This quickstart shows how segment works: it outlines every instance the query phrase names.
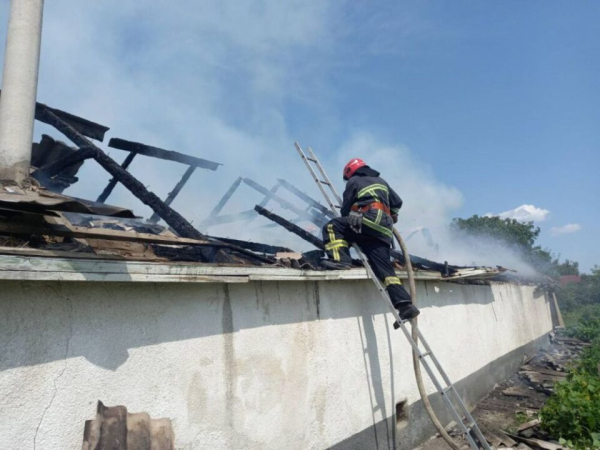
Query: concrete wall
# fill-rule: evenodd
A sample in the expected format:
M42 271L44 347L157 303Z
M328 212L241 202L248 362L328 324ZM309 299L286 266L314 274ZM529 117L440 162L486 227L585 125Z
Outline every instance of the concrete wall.
M359 449L392 448L411 449L431 431L421 409L412 371L410 349L400 331L394 331L370 280L312 282L255 282L231 284L4 281L0 289L0 449L75 449L81 446L84 420L93 418L97 399L108 405L125 404L130 412L146 411L154 418L172 418L178 449ZM493 385L517 368L525 354L531 355L552 328L550 305L533 287L509 284L463 285L440 282L419 282L422 330L449 374L472 404L491 389ZM411 406L407 423L395 424L395 403L404 400Z

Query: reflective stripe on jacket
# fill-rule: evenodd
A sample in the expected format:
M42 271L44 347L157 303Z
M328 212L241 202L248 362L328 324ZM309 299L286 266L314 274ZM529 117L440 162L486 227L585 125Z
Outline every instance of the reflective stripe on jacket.
M397 214L402 205L402 200L398 195L379 174L379 173L369 168L359 169L356 173L347 183L343 196L343 201L340 213L343 217L348 215L353 205L364 206L374 202L380 202L390 208L392 214ZM363 225L368 227L382 235L387 239L391 239L392 233L393 222L390 216L381 210L374 209L366 212L363 216Z

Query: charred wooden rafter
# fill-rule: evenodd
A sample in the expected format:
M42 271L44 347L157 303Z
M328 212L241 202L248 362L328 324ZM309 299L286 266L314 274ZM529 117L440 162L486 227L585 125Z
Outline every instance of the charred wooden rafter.
M226 192L208 216L202 223L202 227L209 227L222 224L246 220L250 220L256 216L255 210L249 210L234 214L222 215L218 215L221 211L237 189L238 189L242 182L265 196L263 200L257 205L264 208L271 200L276 202L283 208L291 211L298 216L291 223L303 220L309 221L319 226L323 226L327 222L328 218L334 216L325 207L286 181L281 179L269 189L251 179L238 177ZM306 203L309 206L304 210L294 205L276 194L281 187L283 187Z
M286 247L278 246L267 244L255 242L245 241L234 239L229 238L215 237L219 241L225 243L230 244L253 251L262 253L275 255L277 253L285 253L292 252L294 251Z
M315 200L311 197L294 186L290 183L283 179L278 179L279 184L292 193L301 199L313 208L329 218L334 218L335 216L329 209Z
M191 166L203 168L215 171L222 164L173 151L151 146L141 143L126 140L118 138L111 138L108 145L109 147L130 152L136 152L142 155L149 156L165 160L177 162Z
M270 191L266 188L258 183L248 178L243 178L244 183L256 190L277 203L284 209L288 210L296 214L300 218L307 220L319 226L323 226L326 222L323 218L318 216L311 212L308 212L297 207L291 203Z
M106 132L110 128L67 112L54 108L53 108L41 103L36 103L35 114L35 119L46 124L53 125L46 121L46 117L44 115L44 110L49 110L66 122L80 133L85 136L102 142ZM0 97L1 95L1 89L0 91Z
M255 211L259 214L280 225L289 231L295 234L313 245L319 249L323 250L324 246L323 241L305 230L280 216L267 210L259 205L255 205Z
M157 196L153 193L147 190L145 186L89 140L83 136L67 123L57 116L50 110L46 110L43 114L48 123L55 127L80 148L79 152L87 152L108 172L121 183L141 201L152 208L156 212L178 233L182 236L197 239L205 239L205 236L197 230L184 218L178 213L169 207Z
M238 177L233 183L207 217L202 221L201 227L208 227L221 222L218 222L219 214L223 208L240 185L243 179L242 177ZM254 214L254 212L251 213Z
M208 227L230 223L241 221L250 220L257 216L255 210L248 210L242 212L233 214L221 215L214 217L205 219L202 223L202 227Z
M50 125L46 120L43 110L49 110L59 117L83 135L101 142L104 140L105 133L109 130L109 127L104 126L61 110L56 109L40 103L36 103L35 118L37 120Z
M35 115L35 119L41 122L49 124L44 116L43 112L46 110L50 110L59 117L74 128L80 133L85 136L102 142L106 132L110 128L67 112L54 108L48 106L44 104L36 102ZM0 91L0 97L1 95L1 89Z
M118 183L117 179L113 177L108 183L103 191L98 198L96 202L104 203L108 197L112 192ZM122 169L127 169L137 154L137 152L130 152L125 159L121 165Z
M197 166L189 166L188 168L174 188L168 195L164 201L166 205L170 205L185 185L195 170ZM156 223L161 219L155 212L149 220L152 223Z
M78 151L89 152L98 163L141 201L147 205L181 236L196 239L210 239L197 230L182 216L163 202L160 198L150 191L138 180L84 136L47 108L43 113L44 120L62 133L79 147ZM259 260L263 262L272 263L272 259L257 255L245 249L230 244L228 248L239 253Z
M82 147L75 151L71 154L63 157L38 169L32 173L33 177L41 181L45 178L50 178L56 175L70 167L93 157L94 153L93 149L85 147L85 148Z

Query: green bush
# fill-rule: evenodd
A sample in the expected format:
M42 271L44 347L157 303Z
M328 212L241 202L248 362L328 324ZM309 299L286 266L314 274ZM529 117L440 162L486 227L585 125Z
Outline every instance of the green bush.
M572 337L588 342L600 338L600 315L590 315L583 316L581 319L576 325L569 326L565 331L565 335Z
M576 364L571 367L567 379L555 384L555 392L540 412L541 426L553 436L561 439L562 443L574 449L584 449L589 448L600 449L600 377L599 373L600 357L600 338L596 338L592 345L584 350Z
M563 314L564 319L567 326L567 334L570 334L574 328L576 328L583 321L589 319L596 319L600 320L600 304L591 304L587 305L580 305L576 307L571 309Z

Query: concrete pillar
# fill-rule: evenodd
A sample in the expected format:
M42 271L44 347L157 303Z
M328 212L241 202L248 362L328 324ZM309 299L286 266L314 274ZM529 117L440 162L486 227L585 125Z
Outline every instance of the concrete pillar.
M3 71L2 92L0 98L0 181L9 180L21 185L28 184L31 155L40 52L43 6L43 0L11 0L11 3Z

